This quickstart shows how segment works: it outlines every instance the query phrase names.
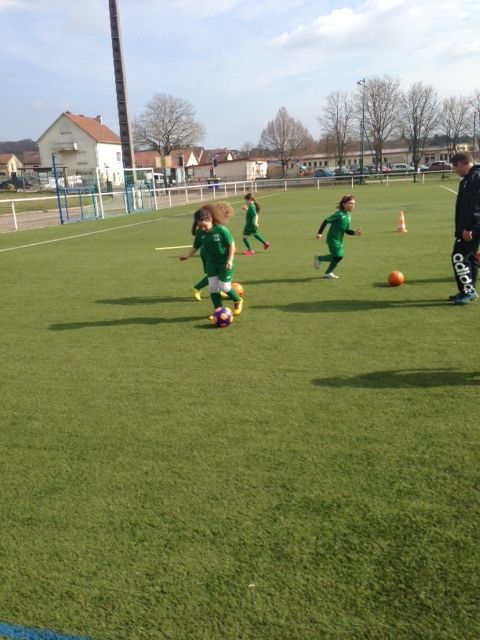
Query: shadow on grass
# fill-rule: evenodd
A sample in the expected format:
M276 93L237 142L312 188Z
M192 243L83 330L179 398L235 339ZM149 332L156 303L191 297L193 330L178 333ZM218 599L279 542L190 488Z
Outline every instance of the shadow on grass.
M375 388L380 389L411 388L425 388L449 386L480 386L480 372L469 372L459 371L449 368L433 369L387 370L361 374L353 376L323 378L313 379L312 384L316 386L337 388L346 387Z
M287 278L269 279L247 280L242 280L242 285L269 284L278 284L301 283L306 283L320 279L318 275L316 276L300 278Z
M441 283L450 283L455 290L455 282L452 276L446 276L444 277L435 278L415 279L407 279L402 287L407 287L410 285L419 285ZM373 284L374 287L379 288L393 288L385 281L383 282L377 282Z
M372 300L360 300L349 299L345 300L323 300L299 302L282 305L252 305L252 308L263 309L275 309L289 313L326 313L349 312L358 312L389 309L426 307L439 306L452 306L452 302L444 300L412 300L408 301L404 300L400 301L390 300L386 301Z
M134 325L150 325L152 326L165 324L188 323L194 322L200 320L206 320L206 315L194 317L190 316L186 317L164 318L160 318L138 317L121 319L103 320L87 322L78 322L53 324L49 326L49 330L56 331L60 331L100 327L110 327ZM210 327L215 328L212 324Z
M192 297L152 297L146 296L144 297L134 297L111 299L96 300L95 303L102 304L121 305L126 306L143 304L148 305L158 304L168 302L192 302Z

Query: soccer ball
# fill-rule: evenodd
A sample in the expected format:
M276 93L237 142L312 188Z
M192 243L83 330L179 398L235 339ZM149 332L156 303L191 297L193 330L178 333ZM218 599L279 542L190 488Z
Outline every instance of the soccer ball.
M219 328L224 328L229 326L233 322L234 318L233 312L229 308L225 307L219 307L214 310L213 314L209 318L213 325Z
M244 289L242 285L241 284L237 282L233 282L231 286L241 298L244 294Z
M405 277L403 273L399 271L394 271L389 274L388 278L388 282L389 286L399 286L403 284L405 280Z

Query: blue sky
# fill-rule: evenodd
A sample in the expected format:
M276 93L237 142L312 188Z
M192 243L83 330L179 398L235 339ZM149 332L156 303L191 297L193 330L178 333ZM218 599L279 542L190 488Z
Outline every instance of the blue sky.
M256 144L264 127L282 106L305 125L316 139L321 134L318 121L326 95L336 90L352 91L360 78L387 74L399 79L405 89L417 80L434 85L441 99L451 95L470 95L480 87L480 2L455 0L248 0L118 0L130 116L134 120L155 93L164 92L190 101L195 106L197 119L207 128L202 146L240 148L246 143ZM102 115L104 123L118 133L118 123L111 46L108 0L0 0L0 52L2 80L0 107L0 140L37 139L63 110L91 116Z

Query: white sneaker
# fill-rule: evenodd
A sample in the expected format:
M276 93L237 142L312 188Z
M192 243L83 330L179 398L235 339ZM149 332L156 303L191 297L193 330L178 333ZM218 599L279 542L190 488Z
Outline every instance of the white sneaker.
M320 261L316 255L314 257L313 265L314 269L318 270L320 266Z
M323 277L327 279L337 279L340 277L331 272L329 273L325 273Z

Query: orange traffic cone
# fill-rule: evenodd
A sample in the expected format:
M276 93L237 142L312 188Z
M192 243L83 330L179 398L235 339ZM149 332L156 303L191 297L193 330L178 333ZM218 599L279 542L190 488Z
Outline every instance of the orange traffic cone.
M397 224L397 232L400 233L406 233L407 231L405 221L404 212L400 211Z

